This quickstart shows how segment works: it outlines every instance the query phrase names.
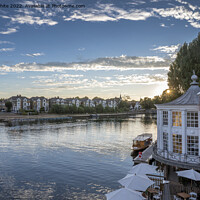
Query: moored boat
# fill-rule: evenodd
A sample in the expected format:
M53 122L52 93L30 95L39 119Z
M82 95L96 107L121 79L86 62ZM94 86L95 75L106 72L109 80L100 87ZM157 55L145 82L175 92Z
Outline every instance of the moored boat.
M144 133L140 135L139 135L135 138L133 140L132 150L137 151L141 151L145 149L149 146L151 145L152 141L152 134L148 133Z

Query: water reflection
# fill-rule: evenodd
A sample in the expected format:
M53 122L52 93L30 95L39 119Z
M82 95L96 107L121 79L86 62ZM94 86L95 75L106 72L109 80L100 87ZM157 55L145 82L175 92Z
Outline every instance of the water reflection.
M132 159L130 155L131 151L132 139L139 134L146 132L152 133L155 140L156 132L156 126L154 122L148 123L143 121L144 116L139 116L131 118L119 119L82 120L63 122L45 122L37 124L33 123L21 125L17 124L14 126L7 126L0 124L1 143L0 144L0 199L9 199L16 198L21 199L25 198L30 199L105 199L104 194L121 186L116 182L125 175L132 166Z

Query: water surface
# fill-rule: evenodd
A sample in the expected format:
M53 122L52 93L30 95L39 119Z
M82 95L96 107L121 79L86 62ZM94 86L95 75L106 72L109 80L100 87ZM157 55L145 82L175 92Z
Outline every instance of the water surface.
M51 123L47 122L43 123L18 125L9 127L4 124L0 124L0 199L65 199L70 200L91 199L105 199L105 194L120 187L118 180L124 177L133 165L130 148L132 143L132 139L143 132L153 133L154 140L156 135L156 121L141 115L136 118L116 119L90 120L84 120L57 122Z

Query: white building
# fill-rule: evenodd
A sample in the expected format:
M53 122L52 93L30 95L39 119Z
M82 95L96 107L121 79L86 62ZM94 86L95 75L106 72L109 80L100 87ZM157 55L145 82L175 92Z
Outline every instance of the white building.
M157 146L154 147L153 156L156 160L160 162L169 166L174 166L179 168L194 169L200 170L200 132L200 90L199 83L196 82L198 77L194 73L191 78L193 82L192 82L190 87L187 92L172 102L161 104L156 104L157 110Z

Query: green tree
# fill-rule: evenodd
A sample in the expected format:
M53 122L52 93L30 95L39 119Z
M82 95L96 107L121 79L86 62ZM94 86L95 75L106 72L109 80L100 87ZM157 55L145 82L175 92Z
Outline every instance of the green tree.
M190 86L191 80L191 75L193 74L193 70L195 70L196 75L200 76L200 33L196 39L195 39L190 43L189 44L185 43L183 45L180 49L175 60L174 61L170 66L168 74L168 82L169 88L174 90L178 92L178 93L182 93L186 91Z
M7 107L7 112L11 112L12 104L12 102L8 101L5 103L6 109Z
M102 105L103 104L100 104L96 106L96 112L99 113L103 113L104 109Z
M153 100L151 98L145 97L145 98L140 100L140 105L141 105L143 109L149 109L154 108Z

